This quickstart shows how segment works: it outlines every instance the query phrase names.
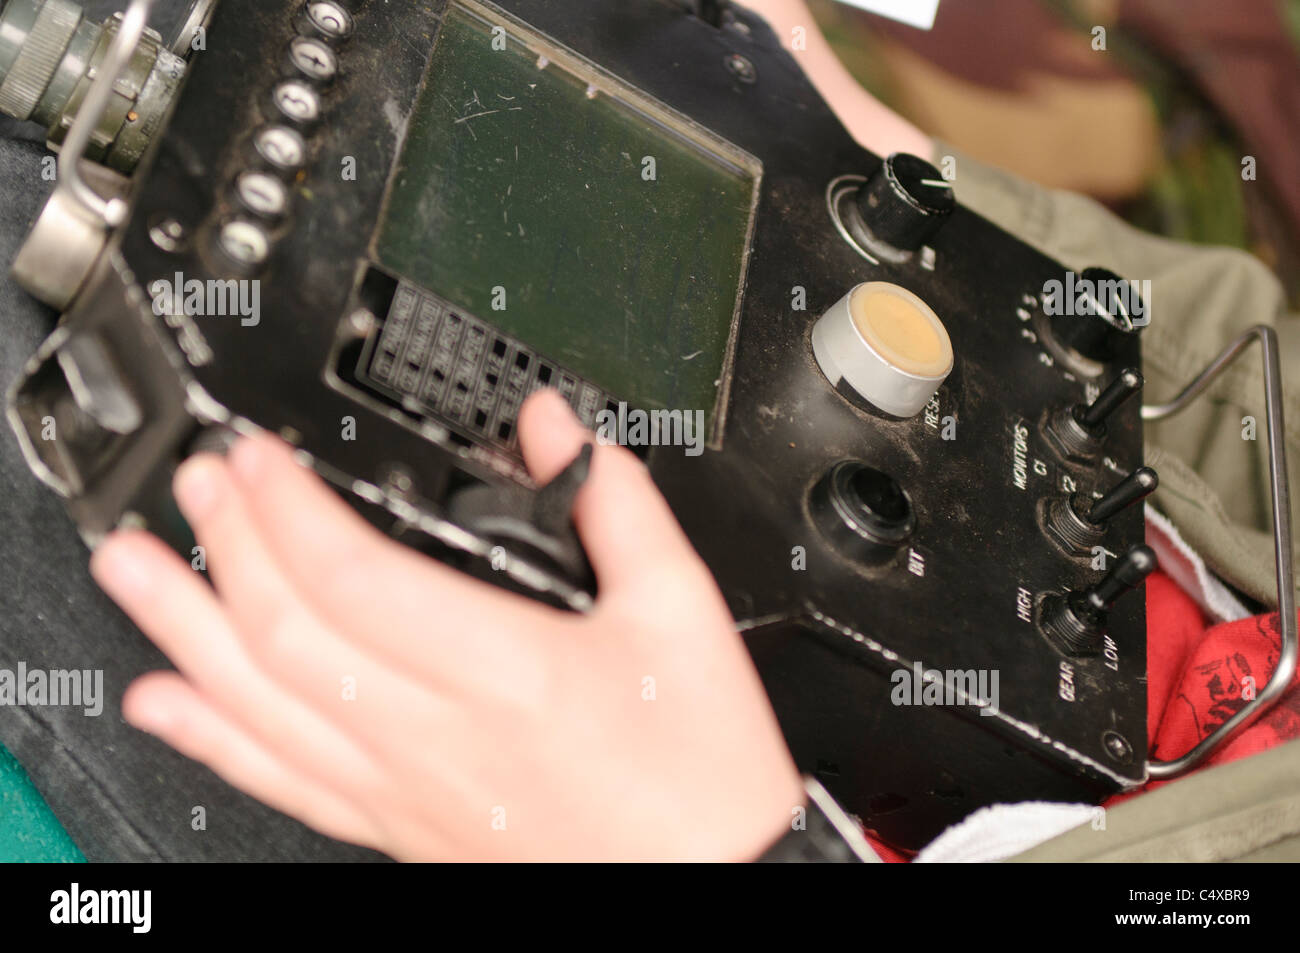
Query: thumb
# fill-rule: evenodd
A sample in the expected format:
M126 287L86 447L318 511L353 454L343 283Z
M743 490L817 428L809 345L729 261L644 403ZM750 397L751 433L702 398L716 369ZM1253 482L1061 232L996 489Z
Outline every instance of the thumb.
M648 576L647 571L661 565L695 565L700 561L645 466L625 448L596 444L589 479L577 495L574 507L574 522L594 568L602 593L634 585ZM596 442L592 433L585 429L561 395L552 389L535 393L525 404L519 418L521 446L528 468L538 483L546 484L574 460L586 443Z

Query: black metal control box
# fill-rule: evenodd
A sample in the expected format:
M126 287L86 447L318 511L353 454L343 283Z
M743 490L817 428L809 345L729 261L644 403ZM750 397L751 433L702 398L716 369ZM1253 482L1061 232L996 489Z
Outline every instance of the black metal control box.
M92 539L131 514L181 546L185 538L166 489L177 463L236 423L246 422L289 436L360 509L408 543L475 573L579 610L594 593L570 535L538 542L537 527L500 535L482 513L526 514L532 492L513 448L513 415L532 388L558 385L586 417L636 396L582 366L584 342L624 333L625 314L575 313L557 344L542 346L478 301L495 290L428 276L457 255L468 270L503 252L513 220L488 230L469 254L431 232L408 250L420 274L396 269L380 229L415 166L403 152L414 136L474 136L474 113L512 106L520 90L494 87L489 59L477 107L433 130L420 126L439 77L431 68L452 8L482 21L486 36L589 80L589 97L615 96L642 124L610 120L605 137L665 128L729 174L717 231L741 242L734 288L677 295L684 362L706 306L727 319L699 348L720 360L702 453L648 447L645 462L716 579L755 659L797 761L886 842L911 850L982 805L1038 799L1094 801L1144 781L1146 712L1144 604L1136 593L1116 604L1097 653L1071 654L1043 630L1044 604L1091 587L1103 576L1097 550L1073 553L1046 529L1053 505L1107 489L1142 463L1142 429L1136 401L1111 416L1096 453L1070 454L1049 436L1053 415L1085 402L1141 356L1135 335L1123 336L1101 360L1080 353L1044 312L1043 288L1066 269L960 206L917 255L868 260L835 225L835 190L876 174L883 161L856 145L763 20L737 7L712 24L671 0L500 0L497 4L365 0L345 5L354 21L335 36L311 31L298 0L222 0L169 123L142 168L130 221L16 397L17 416L28 432L49 414L80 419L57 450L33 448L39 470L68 497L72 515ZM829 385L809 344L814 322L856 284L886 280L916 293L943 319L956 357L952 373L920 415L890 418ZM912 524L884 558L861 561L841 546L825 520L825 480L845 461L864 464L902 488ZM154 312L150 288L179 274L198 280L258 280L261 319ZM139 412L129 433L98 427L66 392L67 363L93 362L100 386L118 389ZM661 234L660 261L726 275L706 242ZM1143 540L1141 506L1110 519L1099 539L1100 562ZM244 177L260 171L286 187L287 207ZM915 674L941 672L939 701ZM438 169L475 140L455 141Z

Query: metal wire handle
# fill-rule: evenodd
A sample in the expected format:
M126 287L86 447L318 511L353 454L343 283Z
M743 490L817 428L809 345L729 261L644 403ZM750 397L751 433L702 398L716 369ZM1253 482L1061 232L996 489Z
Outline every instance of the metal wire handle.
M1147 772L1150 779L1168 779L1187 772L1271 707L1290 685L1297 668L1298 640L1294 582L1290 500L1286 455L1283 399L1278 338L1273 328L1261 324L1245 332L1226 349L1170 403L1142 408L1142 419L1152 421L1168 418L1186 408L1238 357L1257 339L1261 345L1263 358L1277 587L1282 645L1278 665L1266 686L1238 712L1184 755L1171 761L1147 761Z
M93 189L81 175L80 165L93 133L107 107L114 88L136 50L143 35L154 0L132 0L100 65L60 153L58 173L62 186L85 212L111 230L125 221L129 207L127 201L117 197L106 199Z

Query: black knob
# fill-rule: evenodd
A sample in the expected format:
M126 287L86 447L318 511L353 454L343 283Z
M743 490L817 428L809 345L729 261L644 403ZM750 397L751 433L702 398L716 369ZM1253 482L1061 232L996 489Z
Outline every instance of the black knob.
M1046 637L1065 653L1074 656L1096 655L1101 651L1109 613L1119 599L1142 584L1158 565L1155 553L1146 545L1138 545L1129 550L1101 582L1083 592L1049 596L1043 601L1039 619L1039 628Z
M955 209L956 201L952 187L932 164L914 155L897 153L886 158L880 168L861 189L856 199L856 206L872 240L869 244L881 244L900 251L915 252L927 243Z
M1103 524L1123 510L1149 496L1158 486L1158 475L1152 468L1144 466L1136 470L1095 502L1087 514L1088 521L1097 525Z
M1080 405L1075 408L1075 416L1081 426L1090 432L1096 434L1103 430L1106 422L1118 409L1133 397L1140 393L1144 385L1144 380L1140 372L1135 368L1126 368L1103 390L1091 405Z
M1062 285L1060 298L1052 303L1051 331L1058 343L1093 361L1104 362L1114 358L1126 341L1133 339L1147 322L1147 307L1135 291L1132 283L1105 269L1089 268L1076 277L1070 272Z

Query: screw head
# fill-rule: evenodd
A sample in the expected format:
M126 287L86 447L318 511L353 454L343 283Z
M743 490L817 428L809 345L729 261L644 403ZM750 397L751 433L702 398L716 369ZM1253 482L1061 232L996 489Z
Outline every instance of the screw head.
M1108 755L1114 760L1120 763L1128 763L1132 759L1133 749L1130 743L1124 736L1113 730L1107 730L1103 735L1103 743Z
M757 69L751 61L742 55L734 53L725 58L725 64L728 70L742 82L748 84L754 84L757 80Z
M373 312L365 308L359 308L352 313L349 318L349 323L352 330L356 335L363 338L369 335L376 325L377 319Z
M414 490L415 484L413 475L404 467L398 465L390 468L386 474L385 485L390 492L402 497L409 495Z
M149 235L152 242L156 247L165 252L174 252L178 250L185 244L187 237L187 232L184 226L175 216L165 215L154 220L151 224L149 231Z

